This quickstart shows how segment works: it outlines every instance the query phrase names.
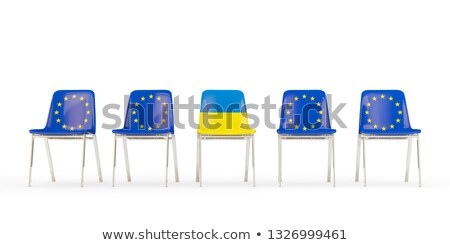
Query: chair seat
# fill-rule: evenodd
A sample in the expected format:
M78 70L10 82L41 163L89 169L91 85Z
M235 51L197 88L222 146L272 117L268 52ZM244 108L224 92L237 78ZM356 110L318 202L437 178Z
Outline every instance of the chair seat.
M45 135L79 135L88 134L91 132L88 130L72 130L74 131L66 130L61 130L43 129L32 129L28 131L32 134Z
M277 132L278 134L282 134L301 135L316 135L331 134L335 134L337 130L333 129L324 128L321 128L312 130L311 129L304 131L301 129L292 130L282 129L278 129Z
M256 133L256 130L254 129L241 129L243 128L228 130L212 130L204 128L205 129L198 129L197 132L198 134L205 135L211 135L226 136L245 135L251 135Z
M166 134L170 133L173 134L174 132L169 129L152 129L151 131L145 130L139 130L121 129L117 129L112 131L114 134L127 135L153 135Z
M360 133L362 134L379 135L406 135L417 134L421 133L421 130L419 129L397 129L394 131L386 131L370 129L362 129Z

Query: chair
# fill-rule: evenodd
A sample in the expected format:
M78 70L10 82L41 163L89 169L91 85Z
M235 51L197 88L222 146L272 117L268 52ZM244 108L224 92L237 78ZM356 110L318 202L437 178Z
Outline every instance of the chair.
M96 134L95 97L94 92L89 90L61 90L54 92L48 117L47 123L44 129L33 129L29 131L32 135L31 154L31 158L29 172L29 186L31 186L34 148L34 140L37 138L42 138L44 139L51 176L52 181L55 182L55 177L49 143L49 139L79 139L83 140L82 160L81 179L81 188L84 184L84 172L85 162L86 140L93 140L96 158L99 181L103 183Z
M241 91L235 90L205 90L202 94L197 140L197 163L196 180L202 187L202 153L201 148L202 144L202 140L215 140L219 139L242 140L246 140L246 149L245 172L244 182L248 181L249 158L250 140L252 144L253 187L255 184L255 174L254 135L256 130L250 128L249 126L244 95Z
M335 186L335 166L334 135L336 130L331 128L331 121L330 123L326 94L320 90L289 90L284 92L283 97L283 102L281 110L281 116L279 129L277 130L278 136L278 183L281 188L282 181L282 140L328 140L328 174L327 181L331 182L331 170L333 170L333 186Z
M168 187L169 140L172 140L172 145L175 169L175 174L176 182L179 182L178 168L176 148L176 140L174 132L174 127L172 101L172 95L170 91L166 90L135 90L130 95L126 115L125 123L123 128L111 131L115 134L114 141L114 152L113 181L112 186L115 186L116 151L117 149L117 139L122 138L124 152L127 175L128 182L131 182L128 153L127 140L154 139L165 140L166 144L165 163L166 167L165 186Z
M408 139L408 144L407 159L405 181L408 183L412 143L413 138L417 140L417 151L419 182L419 188L421 185L421 170L419 148L419 134L422 130L412 129L410 124L407 107L404 92L397 90L367 90L362 93L361 100L360 114L359 131L357 146L357 161L355 182L359 181L361 143L363 148L364 187L366 185L366 149L365 145L366 140L378 139L389 140L399 140Z

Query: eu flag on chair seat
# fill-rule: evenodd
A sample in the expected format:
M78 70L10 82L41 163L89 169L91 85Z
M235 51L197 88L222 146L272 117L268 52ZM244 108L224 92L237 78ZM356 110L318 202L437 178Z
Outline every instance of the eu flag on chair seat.
M51 103L46 126L42 129L33 129L29 131L32 135L31 158L29 176L29 186L31 186L31 176L33 164L34 142L34 138L43 138L45 145L53 183L55 179L49 143L50 139L83 139L83 155L82 166L81 185L83 188L84 180L85 150L86 144L86 140L93 140L96 157L99 181L102 182L102 178L96 134L95 97L93 90L59 90L54 93Z

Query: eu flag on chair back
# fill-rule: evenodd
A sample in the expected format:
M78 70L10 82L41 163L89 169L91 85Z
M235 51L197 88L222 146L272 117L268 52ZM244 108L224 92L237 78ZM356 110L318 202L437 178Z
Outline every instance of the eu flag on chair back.
M135 90L130 95L126 115L125 123L123 129L113 130L113 133L120 134L161 134L174 133L174 128L172 104L172 95L170 91L166 90Z
M241 135L254 134L256 131L250 128L248 120L248 116L243 92L238 90L205 90L202 94L202 98L200 110L200 115L198 132L199 134L222 135Z
M359 133L368 134L378 134L395 135L417 134L422 131L417 129L412 129L409 120L408 112L404 93L399 90L367 90L362 93L361 102Z
M280 134L333 134L337 130L331 129L326 96L325 92L320 90L287 90L283 96L283 102L281 112L280 126L277 132Z
M80 134L87 134L85 133L95 134L96 129L95 114L95 99L94 92L90 90L59 90L54 93L52 100L48 117L47 123L44 129L36 129L30 130L30 133L35 134L51 135Z

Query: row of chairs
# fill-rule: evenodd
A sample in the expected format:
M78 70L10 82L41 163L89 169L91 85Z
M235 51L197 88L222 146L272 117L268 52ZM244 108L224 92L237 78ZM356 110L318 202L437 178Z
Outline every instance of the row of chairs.
M171 92L167 90L136 90L130 94L124 127L114 130L114 144L113 187L115 183L117 140L122 139L128 181L131 181L127 144L127 140L154 139L164 140L166 145L165 160L165 185L168 186L169 140L172 144L176 183L179 182L177 155ZM407 163L405 181L408 182L412 143L414 138L417 143L417 155L419 174L419 186L421 186L421 179L419 145L419 136L420 130L411 128L404 93L398 90L369 90L363 92L361 97L360 118L357 151L357 160L355 181L359 181L361 146L364 172L364 186L366 186L366 149L365 144L366 140L381 139L408 140ZM250 155L251 148L253 183L255 187L255 130L250 128L244 95L240 90L207 90L202 93L199 124L197 132L197 151L196 180L202 187L202 142L206 140L229 139L246 141L245 175L244 180L248 182ZM29 130L32 135L29 187L31 185L34 148L34 140L39 137L44 139L52 181L55 179L49 144L49 139L83 139L81 182L82 188L84 183L84 175L86 140L93 140L99 180L103 182L96 134L95 98L93 90L61 90L54 93L47 122L45 128ZM327 181L336 184L335 171L335 156L334 137L336 130L331 128L327 98L322 90L287 90L283 96L280 125L278 131L278 184L282 185L282 141L287 140L328 140L328 176Z

